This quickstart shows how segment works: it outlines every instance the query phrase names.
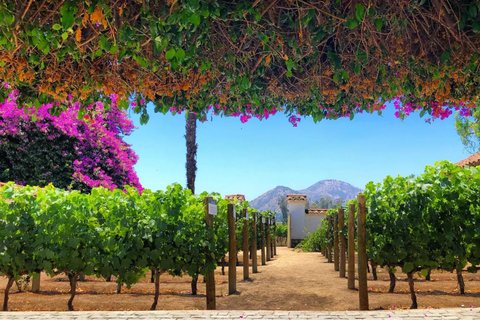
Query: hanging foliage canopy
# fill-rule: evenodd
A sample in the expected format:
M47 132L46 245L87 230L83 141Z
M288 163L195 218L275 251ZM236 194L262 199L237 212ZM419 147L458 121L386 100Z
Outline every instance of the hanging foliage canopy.
M88 104L116 92L124 101L119 104L126 109L129 105L128 99L134 95L136 111L143 112L142 122L148 121L145 102L154 101L156 112L194 111L201 120L211 107L219 115L263 118L280 110L293 116L294 123L296 114L312 116L315 121L325 118L352 117L355 113L381 111L386 101L396 99L399 118L417 110L435 117L448 117L454 108L467 114L477 101L479 94L478 49L480 45L479 0L405 0L391 1L369 0L343 1L284 0L248 1L150 0L0 0L0 79L11 84L21 92L21 99L39 104L54 100L66 100L69 93Z

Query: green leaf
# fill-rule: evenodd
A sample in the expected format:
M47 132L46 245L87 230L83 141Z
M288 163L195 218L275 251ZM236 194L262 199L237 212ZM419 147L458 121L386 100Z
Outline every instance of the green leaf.
M175 58L176 56L177 60L182 61L185 57L185 52L182 48L178 48L180 49L177 49L175 53Z
M355 62L353 66L353 70L355 74L359 75L361 73L362 67L360 64Z
M378 19L375 20L376 28L377 26L377 31L381 31L383 26L383 19L378 18Z
M63 29L66 30L72 26L74 22L74 13L73 9L67 8L65 7L68 5L65 5L61 10L62 15L61 20Z
M355 14L356 18L360 23L363 19L365 14L365 7L361 4L356 4L355 9Z
M149 115L147 113L143 113L140 117L140 124L144 124L148 123L149 119Z
M472 19L476 18L477 16L477 7L474 5L473 5L469 7L469 14Z
M292 70L288 70L286 74L287 77L292 77L293 75Z
M129 101L124 99L125 100L120 100L119 105L121 109L127 110L130 104Z
M414 266L412 262L406 262L403 266L402 268L403 272L408 273L413 271L414 270Z
M446 50L448 51L444 51L441 56L441 59L442 63L445 63L449 61L450 57L450 51Z
M208 18L210 14L210 13L208 9L203 9L201 12L202 16L205 16L203 17Z
M251 87L251 84L249 78L245 75L244 77L243 75L242 82L242 87L245 89L247 89Z
M60 24L54 24L52 27L52 29L57 31L63 28L62 27Z
M188 19L188 21L192 22L194 25L198 26L200 24L201 18L200 13L196 12L192 14Z
M174 55L175 57L176 52L175 48L171 47L165 54L166 59L169 60L173 59Z
M349 29L353 29L357 27L358 25L358 24L357 20L352 19L348 19L346 22L347 25Z
M62 35L62 39L65 40L68 38L68 32L63 32Z
M480 20L479 22L478 20L474 22L473 27L473 31L476 33L480 32Z
M110 52L112 54L116 54L114 53L118 52L119 49L117 45L113 45L112 47L111 45Z

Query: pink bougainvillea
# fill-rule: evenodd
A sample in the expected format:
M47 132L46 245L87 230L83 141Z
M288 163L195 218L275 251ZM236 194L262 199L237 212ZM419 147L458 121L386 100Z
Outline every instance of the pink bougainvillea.
M72 188L87 191L91 188L101 186L111 189L129 185L142 189L137 175L133 167L138 158L129 145L123 141L122 136L129 135L134 128L133 122L129 119L126 113L117 106L117 95L110 96L111 104L107 111L101 101L83 108L88 112L81 111L81 104L70 100L66 102L70 107L55 117L48 112L55 105L49 104L28 108L16 105L18 92L14 88L0 105L0 155L9 158L8 162L0 162L2 179L17 180L17 183L41 185L51 183L62 188ZM57 177L60 175L68 175L68 177Z

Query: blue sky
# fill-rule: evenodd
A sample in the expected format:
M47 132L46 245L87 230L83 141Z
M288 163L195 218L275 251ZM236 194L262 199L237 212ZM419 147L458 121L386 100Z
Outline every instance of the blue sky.
M454 117L444 120L436 120L430 125L416 113L402 121L394 117L394 107L390 106L380 116L373 114L357 114L354 119L325 120L315 124L310 117L303 118L296 128L292 126L284 114L278 114L266 120L251 119L243 125L238 118L213 117L206 122L197 124L197 141L198 145L196 191L215 191L223 194L245 194L247 200L251 200L265 192L279 185L287 186L294 189L303 189L323 179L335 179L344 181L361 188L369 181L381 182L386 175L405 175L422 173L426 165L433 165L435 161L446 160L456 162L470 155L464 148L454 128ZM140 126L138 115L130 114L138 129L125 139L140 157L135 167L143 186L152 190L163 189L169 184L177 182L185 186L185 115L171 115L155 114L152 110L148 124Z

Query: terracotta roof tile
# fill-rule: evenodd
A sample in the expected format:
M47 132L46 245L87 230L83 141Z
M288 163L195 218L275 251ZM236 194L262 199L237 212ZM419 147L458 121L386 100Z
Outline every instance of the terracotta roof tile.
M233 201L239 199L237 200L245 201L245 196L242 194L235 194L233 195L226 195L225 198L227 200L231 200Z
M290 194L286 196L286 201L289 202L299 202L297 201L303 202L301 201L306 202L307 200L307 195L303 194Z
M456 163L456 165L463 167L466 166L476 166L480 165L480 152L478 152Z
M307 214L326 214L329 209L308 209Z

